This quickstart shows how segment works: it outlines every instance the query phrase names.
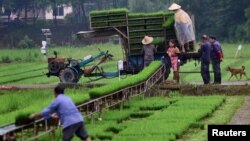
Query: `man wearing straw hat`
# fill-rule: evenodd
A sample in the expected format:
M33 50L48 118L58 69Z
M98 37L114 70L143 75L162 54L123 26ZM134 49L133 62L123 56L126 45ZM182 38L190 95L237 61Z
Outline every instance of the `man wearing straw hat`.
M142 41L143 47L142 52L144 55L144 67L148 66L154 59L154 54L156 51L156 47L150 43L154 42L153 41L153 37L147 36L145 36Z
M188 14L183 10L182 11L181 6L175 3L173 3L168 9L175 12L175 25L176 33L178 41L180 44L182 48L182 51L186 51L191 50L188 46L188 43L194 41L195 39L195 37L193 25L192 21Z

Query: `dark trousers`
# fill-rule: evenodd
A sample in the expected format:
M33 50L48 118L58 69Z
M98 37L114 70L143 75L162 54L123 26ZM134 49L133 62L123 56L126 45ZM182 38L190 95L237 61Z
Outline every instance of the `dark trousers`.
M164 56L161 57L161 61L165 66L166 70L165 75L165 81L169 76L169 75L171 72L171 68L172 66L171 61L168 55L166 57Z
M77 123L65 128L64 130L63 128L63 141L71 141L71 140L73 137L75 133L81 140L85 140L89 137L85 126L84 122L81 122Z
M209 62L207 62L201 61L201 74L204 84L209 84L210 83L210 79L209 66Z
M217 84L221 84L221 74L220 61L216 59L212 59L212 64L214 75L214 83Z
M150 65L150 63L154 60L144 60L144 67L146 67Z

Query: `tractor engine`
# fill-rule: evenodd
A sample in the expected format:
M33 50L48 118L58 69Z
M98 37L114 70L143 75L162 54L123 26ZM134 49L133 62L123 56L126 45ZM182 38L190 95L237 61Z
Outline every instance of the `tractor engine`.
M52 58L48 58L48 68L49 72L45 74L49 77L52 75L53 76L59 76L61 70L67 67L66 61L65 58L64 58L50 57Z

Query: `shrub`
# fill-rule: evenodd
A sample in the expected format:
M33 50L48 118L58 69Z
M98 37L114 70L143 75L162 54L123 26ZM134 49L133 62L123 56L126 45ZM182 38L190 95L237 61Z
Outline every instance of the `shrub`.
M14 58L14 61L19 62L17 61L22 61L22 58L21 57L18 57Z
M77 20L73 13L69 14L68 13L65 17L65 20L70 23L72 24L76 24L77 22L76 23Z
M31 39L26 35L25 35L23 39L18 43L18 47L20 48L27 49L35 47L35 44L33 40Z
M1 58L1 62L4 63L11 63L11 58L10 60L9 56L4 56Z

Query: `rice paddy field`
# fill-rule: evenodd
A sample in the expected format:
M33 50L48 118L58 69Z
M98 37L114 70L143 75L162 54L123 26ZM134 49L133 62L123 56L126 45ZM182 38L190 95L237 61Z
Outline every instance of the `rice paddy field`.
M56 77L51 77L49 78L44 74L48 72L47 67L47 60L44 56L40 54L39 48L35 49L24 50L12 49L2 49L0 53L0 62L7 58L12 62L10 63L0 63L0 85L10 85L33 84L55 84L59 82L59 79ZM48 56L53 56L52 52L56 50L59 54L57 55L67 58L72 58L80 60L89 55L94 55L98 53L98 49L99 47L102 51L109 50L110 53L114 55L113 60L110 60L100 66L107 72L117 72L117 61L122 60L123 58L123 53L120 45L115 45L111 43L107 43L105 44L99 44L83 47L59 47L49 48ZM242 44L243 48L239 53L237 57L234 57L238 47L238 44L223 44L224 54L225 58L221 64L222 74L222 80L225 81L230 77L230 73L226 71L227 66L234 67L240 67L245 64L247 74L250 74L250 58L249 60L250 52L250 44ZM184 65L180 67L180 72L200 71L200 62L191 60ZM185 73L181 73L180 78L182 83L189 83L190 80L195 81L202 81L200 73L194 73L189 74ZM107 83L118 80L118 78L109 79L90 82L90 79L82 77L79 83ZM95 62L92 62L85 67L89 67L95 64ZM231 80L234 81L237 79L233 77ZM211 77L213 80L213 73L211 73ZM172 75L168 78L172 80ZM243 75L243 80L247 79ZM212 72L212 65L210 69Z
M250 58L249 60L250 55L249 50L250 52L250 46L246 44L247 45L243 45L243 47L241 51L239 51L237 57L236 55L235 57L238 46L239 45L233 44L223 44L222 47L223 47L224 55L225 58L224 59L221 63L222 79L222 81L228 81L229 78L231 74L227 71L227 67L240 68L241 68L243 64L246 68L246 73L250 75ZM180 68L180 72L189 72L193 71L197 72L200 71L200 62L196 61L191 61L181 67ZM201 75L196 73L194 74L181 73L180 76L181 82L184 83L188 83L191 81L189 80L196 81L202 81L201 76ZM232 81L236 81L238 80L234 77L230 80ZM212 81L213 79L213 73L210 73L211 77ZM244 77L243 75L242 80L247 80L245 76ZM210 64L210 71L212 71L212 67Z
M48 72L47 66L48 66L47 60L40 52L40 48L35 49L24 50L12 49L5 49L1 50L0 55L0 59L5 60L3 59L8 58L12 63L0 63L0 85L13 85L34 84L55 84L59 83L59 79L56 77L51 77L49 78L44 74ZM61 47L49 48L48 55L49 57L53 57L53 51L58 51L58 56L67 58L71 58L79 60L83 60L83 58L89 55L94 55L99 53L99 49L102 51L110 50L108 51L114 56L112 60L100 65L100 67L103 67L104 71L117 72L117 62L123 59L123 54L120 45L115 45L111 43L105 44L98 44L79 48L69 47ZM79 83L85 83L91 80L88 78L82 78ZM88 68L95 64L99 60L95 60L97 61L91 63L86 66ZM109 82L114 81L109 79L104 82Z
M127 141L131 140L136 141L171 141L180 140L185 132L190 129L195 130L201 130L202 132L206 132L207 120L214 116L224 112L227 113L225 116L217 118L215 121L218 123L227 123L232 115L243 102L243 97L210 96L197 97L193 96L176 96L172 97L157 97L145 98L137 97L126 103L125 103L123 111L115 108L104 111L103 117L101 121L96 119L92 124L89 119L85 118L85 123L92 140L97 141L103 140L108 141ZM201 140L206 140L206 134L198 137ZM56 135L59 139L61 136L60 131L57 131ZM45 136L40 140L45 141L50 138ZM76 137L72 140L79 141Z
M227 124L235 112L244 103L244 96L229 96L222 94L216 94L212 96L184 96L176 91L167 96L146 98L138 97L132 99L124 104L123 109L115 107L111 109L105 110L101 121L95 117L94 124L87 116L85 119L88 131L93 141L126 141L130 140L135 141L176 141L184 141L188 133L188 141L194 140L197 130L199 140L207 140L206 133L208 124ZM60 82L57 77L48 77L44 74L47 72L47 59L40 53L40 48L28 49L30 50L14 49L2 49L0 52L0 85L7 85L11 86L41 84L56 84ZM0 90L0 126L14 122L19 115L27 115L31 113L38 112L48 105L53 99L53 89L24 89L22 90ZM122 76L122 79L116 78L104 79L92 81L88 78L82 77L79 82L80 84L93 83L99 83L104 85L97 88L89 88L85 87L76 89L71 88L66 89L66 93L74 102L77 105L93 98L98 97L104 92L108 93L114 90L128 85L140 82L146 79L150 72L154 72L158 65L155 61L151 67L135 76L130 75L126 76ZM117 62L123 59L123 53L120 45L115 45L111 43L99 44L83 47L54 47L49 48L49 56L53 56L52 52L57 51L59 56L81 60L88 55L94 55L99 53L98 48L104 51L108 50L115 57L100 66L106 71L117 71ZM250 44L242 44L243 48L235 58L235 54L239 44L223 44L223 49L225 58L221 64L222 72L222 80L226 82L230 75L226 70L227 66L236 67L246 66L246 72L250 75ZM180 76L181 83L190 83L198 81L202 81L200 73L182 73ZM200 71L200 65L198 61L189 61L184 65L180 67L180 72ZM61 140L61 132L60 129L56 131L56 139ZM46 141L51 139L50 137L45 136L38 140ZM85 67L90 67L96 63L92 62ZM172 80L172 72L168 79ZM242 80L247 80L243 75ZM232 77L231 81L237 80ZM211 72L211 79L213 77ZM74 138L75 141L79 139Z

